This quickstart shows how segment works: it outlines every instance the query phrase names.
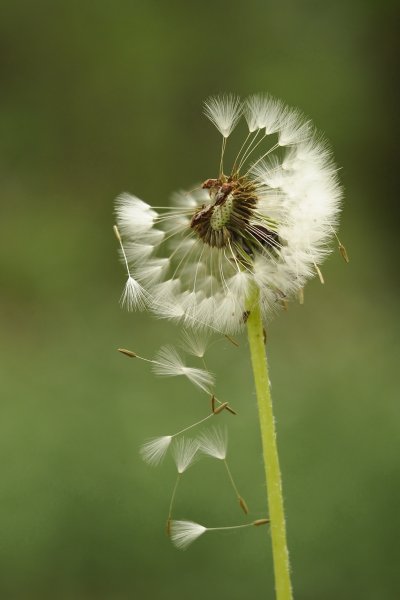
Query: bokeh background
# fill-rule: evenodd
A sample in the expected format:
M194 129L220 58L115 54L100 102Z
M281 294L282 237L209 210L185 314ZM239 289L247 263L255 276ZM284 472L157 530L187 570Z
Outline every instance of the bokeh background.
M33 2L25 1L0 3L1 300L0 505L0 596L6 600L122 600L133 598L273 599L272 562L267 530L259 529L200 538L185 554L173 549L163 531L175 472L170 459L157 471L141 463L137 448L148 436L169 433L204 415L206 400L184 381L156 380L144 363L130 361L115 351L121 345L150 357L161 344L176 340L177 330L146 315L124 313L117 304L125 278L112 232L113 197L127 189L155 205L166 204L171 192L215 175L220 138L202 115L202 100L210 94L232 91L242 95L265 90L306 111L332 142L346 194L340 235L352 259L347 266L336 252L324 265L325 287L314 281L307 287L305 306L292 305L269 324L269 355L283 473L294 586L298 600L390 600L398 598L399 416L397 271L398 206L396 117L400 100L395 85L397 3L355 0L334 2L300 1L195 2L142 0ZM220 341L210 354L210 365L217 374L219 394L238 408L239 417L221 416L230 427L230 464L255 519L266 512L255 400L245 337L237 348ZM187 473L177 500L176 515L210 525L244 522L219 463L204 460Z

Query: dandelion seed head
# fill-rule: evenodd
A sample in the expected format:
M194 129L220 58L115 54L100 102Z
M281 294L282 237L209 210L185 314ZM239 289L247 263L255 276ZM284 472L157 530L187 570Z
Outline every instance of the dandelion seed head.
M205 103L205 114L225 138L224 145L243 114L248 127L248 134L230 170L218 172L191 191L174 194L172 206L157 210L130 194L122 194L117 200L117 221L126 250L126 256L139 287L132 284L127 299L132 308L140 308L144 299L140 289L147 291L146 303L156 316L180 322L185 328L200 332L210 329L226 334L236 334L244 325L243 315L248 308L248 298L254 287L258 288L264 318L275 313L284 302L296 297L308 280L318 274L319 266L331 251L331 242L338 223L342 193L329 145L299 110L285 106L281 101L268 95L253 95L242 103L235 95L209 98ZM196 371L184 370L185 365L180 364L178 374L184 374L195 383L208 389L210 385ZM191 348L190 353L200 357L200 352Z

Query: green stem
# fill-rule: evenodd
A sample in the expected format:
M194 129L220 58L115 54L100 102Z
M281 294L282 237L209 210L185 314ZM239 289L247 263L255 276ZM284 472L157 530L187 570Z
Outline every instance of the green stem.
M247 324L248 336L258 404L260 424L266 480L269 514L271 522L271 532L276 594L277 600L292 600L292 595L288 553L286 537L286 529L283 502L281 478L271 397L268 373L268 368L264 340L264 332L259 300L259 293L258 289L253 292L248 304L249 314Z

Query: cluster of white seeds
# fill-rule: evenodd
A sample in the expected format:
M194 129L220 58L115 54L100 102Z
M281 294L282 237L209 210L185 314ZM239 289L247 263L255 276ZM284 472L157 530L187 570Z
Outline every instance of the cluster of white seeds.
M117 233L129 277L122 298L128 309L150 308L157 316L177 320L189 329L210 328L219 332L231 334L241 330L251 291L258 287L264 317L268 315L300 291L308 279L317 273L323 278L318 266L330 251L329 243L335 234L342 193L328 144L300 112L269 96L250 96L243 103L235 96L210 98L205 104L205 113L222 135L221 169L191 192L179 192L173 196L171 206L155 209L135 196L125 193L118 197L116 203ZM248 133L230 169L225 173L223 159L227 139L243 116Z
M227 412L236 414L228 402L221 402L215 395L215 379L206 368L188 367L176 349L171 346L164 346L158 351L153 359L148 359L126 349L119 349L124 355L150 363L153 371L158 375L168 377L183 376L211 400L211 408L203 418L172 434L158 436L147 441L140 447L140 453L144 461L154 468L161 464L170 448L177 472L177 477L172 494L167 521L167 532L176 548L184 549L204 532L236 529L253 525L258 525L270 522L266 519L251 522L243 525L225 527L207 528L190 521L178 520L173 518L174 503L179 483L184 473L202 456L213 458L223 463L230 484L240 507L244 513L248 514L247 504L239 492L227 461L228 447L227 429L223 426L215 426L201 432L194 438L185 437L186 432L197 428L210 419ZM210 338L203 333L184 330L181 337L181 347L186 353L203 360Z

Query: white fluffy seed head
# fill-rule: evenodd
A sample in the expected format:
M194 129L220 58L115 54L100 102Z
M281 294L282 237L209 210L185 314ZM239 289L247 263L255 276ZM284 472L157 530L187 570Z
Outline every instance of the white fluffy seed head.
M199 445L197 440L189 439L185 439L184 437L180 437L174 441L173 445L172 450L173 457L177 468L178 473L181 474L187 470L195 461L197 453L199 449Z
M242 105L240 100L237 96L230 94L230 95L211 97L206 100L204 104L204 113L221 133L227 139L235 127L242 113Z
M209 372L205 370L197 368L187 367L178 353L173 346L168 345L161 347L153 362L153 370L157 375L166 376L178 376L182 375L187 377L192 383L209 394L214 384L214 376Z
M192 543L204 533L207 531L207 528L195 522L182 520L173 520L171 523L170 528L171 542L179 549L184 550Z
M189 193L180 193L173 198L173 205L158 215L148 204L125 193L117 199L117 220L132 277L142 288L130 281L125 302L132 308L141 308L145 302L156 316L173 320L188 329L201 332L210 329L230 336L243 329L249 298L254 288L259 288L260 302L264 319L274 313L285 301L296 297L307 281L318 273L318 266L330 252L332 239L337 226L342 194L331 152L326 142L300 112L267 95L252 96L242 105L236 96L216 97L205 101L205 112L225 138L229 136L243 112L250 132L257 132L245 141L231 170L216 179L211 178ZM206 371L191 369L175 356L160 368L164 375L185 375L201 388L209 391L212 385L210 375ZM185 349L199 358L204 350L190 340Z
M158 466L163 460L172 440L172 436L163 436L159 437L153 438L143 444L140 449L140 454L142 458L145 462L151 466Z
M207 431L200 434L198 438L198 444L201 452L211 457L221 460L225 460L227 455L228 441L227 430L215 427Z

